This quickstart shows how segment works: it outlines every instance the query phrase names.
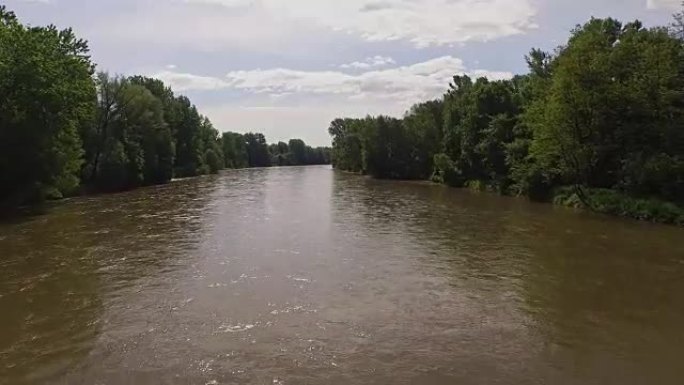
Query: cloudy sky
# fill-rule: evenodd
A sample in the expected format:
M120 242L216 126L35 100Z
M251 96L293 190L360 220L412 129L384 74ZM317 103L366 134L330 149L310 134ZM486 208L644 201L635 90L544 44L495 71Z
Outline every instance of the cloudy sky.
M671 13L679 8L680 0L2 0L24 22L34 25L55 24L61 27L72 26L80 36L89 40L93 56L99 69L121 74L143 74L160 78L180 93L187 94L221 131L262 131L271 142L298 137L313 145L328 145L327 124L336 117L384 113L399 116L415 102L439 96L444 92L452 75L464 73L498 79L525 72L524 56L533 46L551 50L565 41L571 28L593 16L599 17L612 16L624 20L640 19L650 26L669 22Z

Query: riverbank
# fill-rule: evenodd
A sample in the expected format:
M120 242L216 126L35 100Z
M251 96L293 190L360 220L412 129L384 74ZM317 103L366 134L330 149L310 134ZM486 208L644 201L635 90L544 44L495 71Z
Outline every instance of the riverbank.
M610 215L629 218L644 221L684 226L684 208L673 203L655 199L645 199L635 198L609 189L583 189L584 199L580 198L580 194L574 188L564 187L556 190L551 203L572 208L579 208Z
M452 187L465 187L553 202L564 206L589 208L593 211L654 222L682 224L684 219L684 110L676 97L682 88L681 58L684 52L681 35L662 26L648 28L637 22L622 23L614 19L592 19L572 30L568 40L552 53L534 49L524 58L530 71L508 79L498 80L457 75L444 85L446 92L437 99L418 101L401 117L383 115L339 118L332 121L328 130L333 139L333 157L337 168L365 173L381 179L439 179ZM617 58L628 58L631 66L625 67ZM565 186L583 186L578 192ZM675 21L684 19L683 13L675 16ZM643 79L670 79L661 82ZM590 66L577 63L595 63Z
M160 183L150 184L115 190L107 191L99 190L92 186L82 186L76 191L68 195L56 194L47 194L40 199L33 202L19 205L12 202L0 202L0 222L10 222L22 218L45 214L54 205L70 199L82 197L95 197L106 196L134 191L141 189L163 186L195 179L216 176L224 172L277 168L303 167L330 166L329 164L313 164L311 165L274 166L262 167L253 167L225 168L215 173L203 174L192 176L174 178L168 181Z
M552 204L569 208L585 210L603 214L649 222L680 226L684 226L684 208L674 203L652 198L637 198L610 189L580 188L569 186L563 186L553 190L549 196L544 199L534 199L527 197L532 201ZM508 196L515 196L506 192L497 191L489 187L485 183L478 181L469 181L462 187L470 190ZM444 184L437 181L433 183ZM452 186L447 186L453 188L460 188Z
M175 178L211 174L225 168L259 167L293 165L310 165L330 163L330 147L311 146L299 138L269 144L265 135L257 132L237 133L215 127L187 97L176 93L161 80L140 76L112 76L105 72L93 73L95 68L102 68L91 61L87 42L76 37L71 29L57 30L54 26L42 27L22 23L13 12L0 4L0 50L4 54L0 85L0 94L4 97L0 111L0 212L19 207L81 194L85 192L107 192L128 191L139 187L164 184Z
M545 199L534 199L525 197L531 201L546 203L576 209L591 211L597 213L649 222L680 226L684 226L684 208L674 203L652 198L637 198L612 190L606 189L582 188L580 193L577 188L570 186L555 188ZM481 181L467 181L461 186L452 186L437 178L433 178L429 180L419 179L404 179L404 181L432 183L442 185L448 188L463 189L490 194L513 197L523 197L512 194L508 190L500 191ZM371 176L360 173L343 170L337 170L338 172L372 178ZM392 180L388 178L375 178L377 179Z

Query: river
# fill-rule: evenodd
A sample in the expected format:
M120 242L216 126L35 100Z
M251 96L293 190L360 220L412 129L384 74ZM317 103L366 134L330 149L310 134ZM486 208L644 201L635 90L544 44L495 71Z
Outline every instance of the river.
M381 181L335 172L328 167L297 167L232 171L119 194L77 198L54 205L46 214L0 223L0 384L403 384L683 384L684 378L684 229L606 217L516 199L474 193L423 183Z

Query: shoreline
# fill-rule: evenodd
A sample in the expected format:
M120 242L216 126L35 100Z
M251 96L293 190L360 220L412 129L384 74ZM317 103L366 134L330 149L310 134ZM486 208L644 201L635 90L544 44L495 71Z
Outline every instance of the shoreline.
M566 186L557 187L548 198L543 200L536 200L523 195L515 195L496 192L486 188L477 188L465 186L459 187L437 182L427 179L402 179L378 178L358 172L347 171L332 168L337 172L363 177L380 181L394 181L398 182L441 186L445 188L518 199L524 199L532 203L538 203L603 215L610 217L628 219L634 221L680 227L684 227L684 208L673 202L664 201L651 198L638 198L629 196L615 190L603 189L586 189L593 202L593 207L582 202L579 197Z

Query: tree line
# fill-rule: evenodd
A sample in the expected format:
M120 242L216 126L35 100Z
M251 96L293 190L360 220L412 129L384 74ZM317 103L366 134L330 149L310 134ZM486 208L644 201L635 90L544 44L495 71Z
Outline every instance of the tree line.
M679 13L671 26L645 28L639 20L625 24L613 19L593 19L573 30L568 41L553 52L534 49L526 57L529 73L501 81L455 76L443 98L414 105L401 119L384 116L334 120L328 129L333 141L333 163L336 168L370 175L378 178L427 179L457 187L467 187L542 200L647 220L684 224L684 14Z
M263 134L219 132L207 117L202 115L187 97L176 94L160 80L139 76L112 76L104 72L97 73L89 55L88 42L76 37L71 29L60 30L54 26L38 27L23 25L12 12L0 5L0 207L12 207L49 198L58 198L84 191L119 191L146 185L168 183L173 177L187 177L217 172L225 168L266 167L273 165L293 165L326 164L330 162L330 148L312 148L299 139L268 145Z

